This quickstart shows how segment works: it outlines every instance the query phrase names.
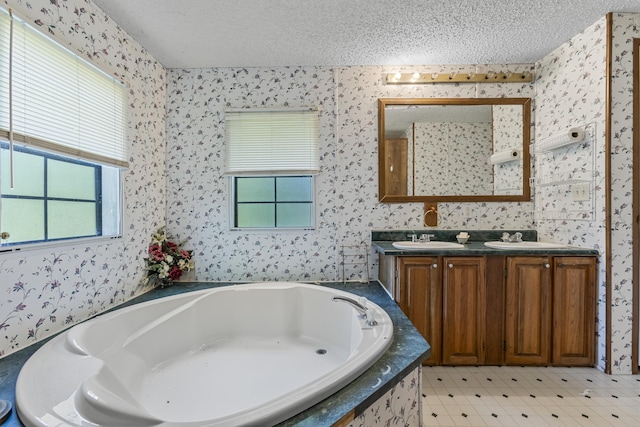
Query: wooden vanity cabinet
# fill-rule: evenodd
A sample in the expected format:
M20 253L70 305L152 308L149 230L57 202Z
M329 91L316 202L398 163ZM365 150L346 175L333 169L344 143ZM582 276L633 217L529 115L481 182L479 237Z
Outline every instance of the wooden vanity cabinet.
M596 261L594 257L548 256L539 257L531 256L507 257L506 309L505 332L505 364L521 365L593 366L595 359L595 284Z
M502 256L498 255L478 256L403 256L380 256L380 281L392 295L403 311L431 345L431 356L425 361L425 365L529 365L593 366L595 362L596 256L560 256L544 255Z

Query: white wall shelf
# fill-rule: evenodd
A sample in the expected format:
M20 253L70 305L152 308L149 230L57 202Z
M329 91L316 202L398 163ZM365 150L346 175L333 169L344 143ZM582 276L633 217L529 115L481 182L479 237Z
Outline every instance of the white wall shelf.
M532 186L537 187L557 186L564 185L570 185L578 183L590 183L594 181L595 177L595 172L592 170L583 170L566 171L564 172L558 172L535 178L531 178L530 182Z
M531 186L536 189L534 193L534 220L538 221L547 220L554 220L595 221L595 158L595 122L579 127L574 127L567 131L533 144L531 151L534 155L534 163L535 177L530 180ZM579 138L575 139L569 136L579 134Z

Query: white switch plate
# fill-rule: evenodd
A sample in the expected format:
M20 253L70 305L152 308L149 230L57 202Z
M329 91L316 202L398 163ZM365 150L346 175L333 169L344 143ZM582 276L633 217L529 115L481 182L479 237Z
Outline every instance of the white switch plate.
M580 201L590 201L590 183L581 183L579 184L572 184L571 189L572 200L577 202Z

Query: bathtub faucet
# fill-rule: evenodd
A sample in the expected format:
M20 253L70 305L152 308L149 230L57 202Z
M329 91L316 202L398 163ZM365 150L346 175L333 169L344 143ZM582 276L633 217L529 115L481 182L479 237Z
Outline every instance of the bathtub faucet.
M349 297L337 296L332 297L332 301L337 302L339 301L344 302L352 306L360 315L359 317L364 320L367 326L373 326L377 325L377 321L374 319L368 319L367 314L368 308L363 304Z

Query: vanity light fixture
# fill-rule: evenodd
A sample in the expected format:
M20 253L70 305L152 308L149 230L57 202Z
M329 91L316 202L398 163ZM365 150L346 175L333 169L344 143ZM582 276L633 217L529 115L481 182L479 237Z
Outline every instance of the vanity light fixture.
M388 82L391 81L397 82L398 81L402 78L402 73L398 72L394 73L387 76L387 80Z
M528 83L534 81L534 74L530 72L515 73L511 72L501 73L492 72L484 73L458 73L454 72L441 74L436 72L428 74L415 72L413 73L404 73L397 72L386 74L386 84L416 84L439 83Z

